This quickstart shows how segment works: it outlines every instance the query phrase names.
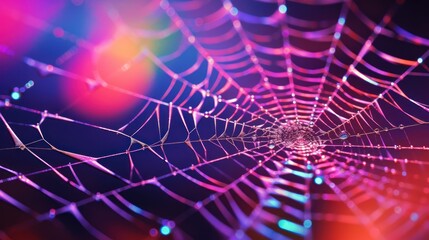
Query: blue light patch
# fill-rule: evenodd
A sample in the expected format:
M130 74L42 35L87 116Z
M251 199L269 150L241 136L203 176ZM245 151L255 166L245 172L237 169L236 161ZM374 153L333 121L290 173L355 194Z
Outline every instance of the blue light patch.
M132 211L138 214L141 214L142 213L142 209L133 204L130 204L129 207Z
M341 33L337 32L334 34L334 38L337 39L339 39L341 37Z
M169 235L171 233L171 229L167 226L162 226L160 229L161 234L164 235Z
M307 173L295 170L291 170L291 173L297 176L304 178L312 178L313 174L312 176L312 173ZM312 166L311 165L307 165L307 169L310 170L312 169Z
M21 96L22 95L18 92L15 91L11 93L11 98L14 100L19 100Z
M338 20L338 22L340 25L344 25L345 23L345 18L344 17L340 17Z
M299 194L285 190L281 189L276 189L275 192L276 193L283 196L290 198L299 202L304 203L308 200L308 199L309 198L304 195Z
M244 236L244 232L241 230L237 230L235 233L235 237L238 239L242 239Z
M315 178L314 181L317 185L321 185L323 182L323 178L319 176Z
M410 220L414 222L418 220L419 216L417 213L413 212L410 216Z
M281 205L281 203L277 200L274 198L269 198L271 199L267 199L264 203L265 206L273 208L279 208Z
M307 229L311 227L312 225L312 221L308 219L306 220L305 220L303 224L306 229L307 227Z
M238 9L236 7L232 7L230 10L230 14L234 16L236 16L238 13Z
M304 236L306 233L306 229L302 226L298 224L294 223L284 219L280 219L278 222L278 227L282 229L299 235Z
M278 11L282 14L285 14L287 11L287 6L283 4L279 5Z
M26 89L27 88L28 89L32 87L33 85L34 87L34 81L31 80L29 81L25 84Z

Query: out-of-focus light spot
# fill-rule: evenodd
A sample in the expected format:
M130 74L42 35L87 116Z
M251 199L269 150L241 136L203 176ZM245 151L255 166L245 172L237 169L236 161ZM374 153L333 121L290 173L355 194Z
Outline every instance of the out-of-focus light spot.
M402 208L398 206L394 208L394 212L397 214L400 214L402 212Z
M232 7L230 10L230 14L234 16L236 16L238 13L238 9L236 7Z
M228 9L226 10L231 9L232 5L230 1L224 1L223 5L225 9Z
M423 61L423 59L422 58L418 58L417 61L420 65Z
M158 235L158 230L154 228L152 228L152 230L151 228L149 232L150 236L155 237Z
M27 88L28 89L32 87L33 85L34 87L34 82L31 80L29 81L25 84L26 89Z
M381 27L380 26L376 26L374 29L374 32L378 34L379 33L381 32Z
M53 66L49 64L50 65L46 65L46 71L51 72L55 69L54 68Z
M63 29L58 27L57 27L53 29L53 32L54 36L59 38L63 37L65 33Z
M283 4L281 4L278 9L278 10L281 14L285 14L287 11L287 6Z
M111 86L128 91L144 94L148 91L154 82L154 64L147 58L137 58L140 54L143 48L155 49L154 43L150 41L143 41L126 30L117 29L113 37L108 39L97 45L92 53L92 58L87 58L80 56L74 61L69 66L74 69L75 74L81 75L85 75L91 65L97 77L96 79L88 79L85 83L78 81L64 81L61 87L62 95L65 101L71 103L76 102L78 98L81 104L74 105L70 110L77 113L84 117L98 120L107 119L116 119L122 117L130 112L140 101L136 98L124 93L112 90L104 86ZM130 59L136 59L131 62ZM115 70L115 74L111 73Z
M410 220L415 222L416 221L418 220L419 216L417 213L413 212L410 216Z
M49 218L51 219L55 218L56 214L56 210L54 209L50 209L49 214Z
M276 194L290 198L299 202L304 203L308 201L308 196L300 194L285 190L281 189L277 189L273 191L276 193Z
M274 208L279 208L281 205L281 203L277 200L274 198L269 198L271 199L267 199L265 202L265 206L271 207Z
M337 39L339 39L341 37L341 33L337 32L334 34L334 38Z
M244 236L244 232L241 230L237 230L235 233L235 237L238 239L242 239Z
M41 23L49 22L61 13L66 5L66 1L58 0L60 1L41 1L37 2L33 1L24 2L20 1L5 0L1 2L1 10L0 19L2 34L0 41L2 46L7 46L21 54L29 49L38 43L38 41L42 36L43 31L35 31L35 29L27 28L30 26L35 26L46 29L46 27L41 25Z
M142 209L133 204L130 204L128 207L133 211L136 213L141 214L142 213Z
M393 192L394 195L397 196L398 196L400 192L398 191L400 190L395 189Z
M323 182L323 178L319 176L315 178L314 181L317 185L321 185Z
M310 228L312 225L312 221L308 219L304 221L304 227L306 228Z
M280 219L278 222L278 227L284 230L288 231L301 235L301 236L305 234L306 230L300 225L290 221L284 219Z
M11 93L11 98L14 100L19 100L21 96L22 95L18 92L15 91Z
M194 36L190 36L189 35L188 40L191 44L195 43L195 37Z
M311 173L307 173L295 170L291 170L291 173L297 176L305 178L312 178L313 176L313 174ZM307 165L310 166L312 165ZM310 168L309 170L311 170Z
M171 231L170 227L166 226L162 226L160 229L161 234L167 236L165 235L169 235L171 232Z
M340 17L338 20L338 22L340 25L344 25L345 23L345 18L344 17Z

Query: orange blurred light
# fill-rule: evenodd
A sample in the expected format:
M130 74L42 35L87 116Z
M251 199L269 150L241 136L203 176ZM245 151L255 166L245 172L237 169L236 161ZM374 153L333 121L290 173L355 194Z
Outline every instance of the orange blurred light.
M152 62L141 54L143 49L150 47L150 43L137 37L126 31L120 30L114 35L112 39L97 46L93 52L92 64L89 66L83 61L79 61L73 72L92 72L96 82L101 84L88 84L78 81L67 81L63 88L66 101L72 105L72 110L95 119L102 119L106 118L119 117L133 109L142 100L137 97L126 94L114 90L111 88L118 88L138 94L144 95L150 87L152 79L154 75L154 67ZM86 69L91 66L93 69Z

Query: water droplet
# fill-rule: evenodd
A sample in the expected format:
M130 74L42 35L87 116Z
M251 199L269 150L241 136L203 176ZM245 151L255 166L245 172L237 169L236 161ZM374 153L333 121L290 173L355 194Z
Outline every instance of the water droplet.
M285 14L287 11L287 6L285 4L281 4L278 8L278 10L281 14Z
M11 98L14 100L18 100L22 97L21 96L20 92L16 91L13 91L11 94Z
M101 199L102 195L98 192L97 192L94 197L95 200L98 201Z
M349 135L344 129L343 132L342 130L338 136L341 140L345 140L348 139Z
M305 228L310 228L312 225L312 221L308 219L306 220L305 220L303 224Z
M323 178L319 176L315 178L314 181L317 185L321 185L323 182Z
M26 89L27 88L28 89L32 87L33 85L34 87L34 81L31 80L29 81L25 84Z
M410 220L414 222L418 220L419 216L416 212L413 212L410 216Z
M10 99L5 99L4 101L4 105L5 107L9 107L11 104L10 103ZM1 106L1 105L0 104L0 106Z
M399 127L402 131L404 129L404 125L402 124L400 124Z
M201 201L199 201L195 203L194 206L196 209L200 209L203 205Z
M56 214L56 210L54 209L50 209L49 214L49 218L51 219L55 218Z
M270 141L270 142L268 146L270 150L271 148L271 150L275 148L275 145L273 141Z
M158 234L158 230L154 228L150 229L149 233L151 237L156 237Z
M170 227L164 225L164 227L163 225L160 229L161 234L165 236L170 234L171 232L171 231Z

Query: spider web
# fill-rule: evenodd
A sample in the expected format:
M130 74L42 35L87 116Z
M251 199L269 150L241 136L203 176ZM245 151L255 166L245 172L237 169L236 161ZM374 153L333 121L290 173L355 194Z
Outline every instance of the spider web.
M63 238L132 239L169 237L177 239L201 238L260 239L420 239L427 235L428 154L429 104L426 94L428 73L429 33L411 26L422 20L418 10L425 8L416 4L400 1L376 4L359 1L163 1L94 3L77 1L67 2L62 14L96 6L119 29L135 39L150 43L140 45L123 61L108 69L109 77L126 82L130 71L147 67L153 72L148 89L141 90L109 80L96 70L93 56L100 49L87 34L78 31L85 24L76 20L67 26L26 14L18 9L1 10L1 17L42 35L33 48L22 50L6 40L0 46L3 79L0 94L0 193L2 218L0 235L1 239L54 239ZM85 93L65 101L61 83L71 92L74 86L84 87ZM95 106L104 106L109 113L120 112L121 116L98 117ZM92 105L91 96L106 90L101 105ZM133 8L141 10L142 6L151 9L144 16L129 14ZM86 58L89 71L82 71L74 63ZM116 107L121 98L128 99L131 106ZM79 111L88 104L95 114L91 115ZM96 29L105 27L101 22L95 22Z

